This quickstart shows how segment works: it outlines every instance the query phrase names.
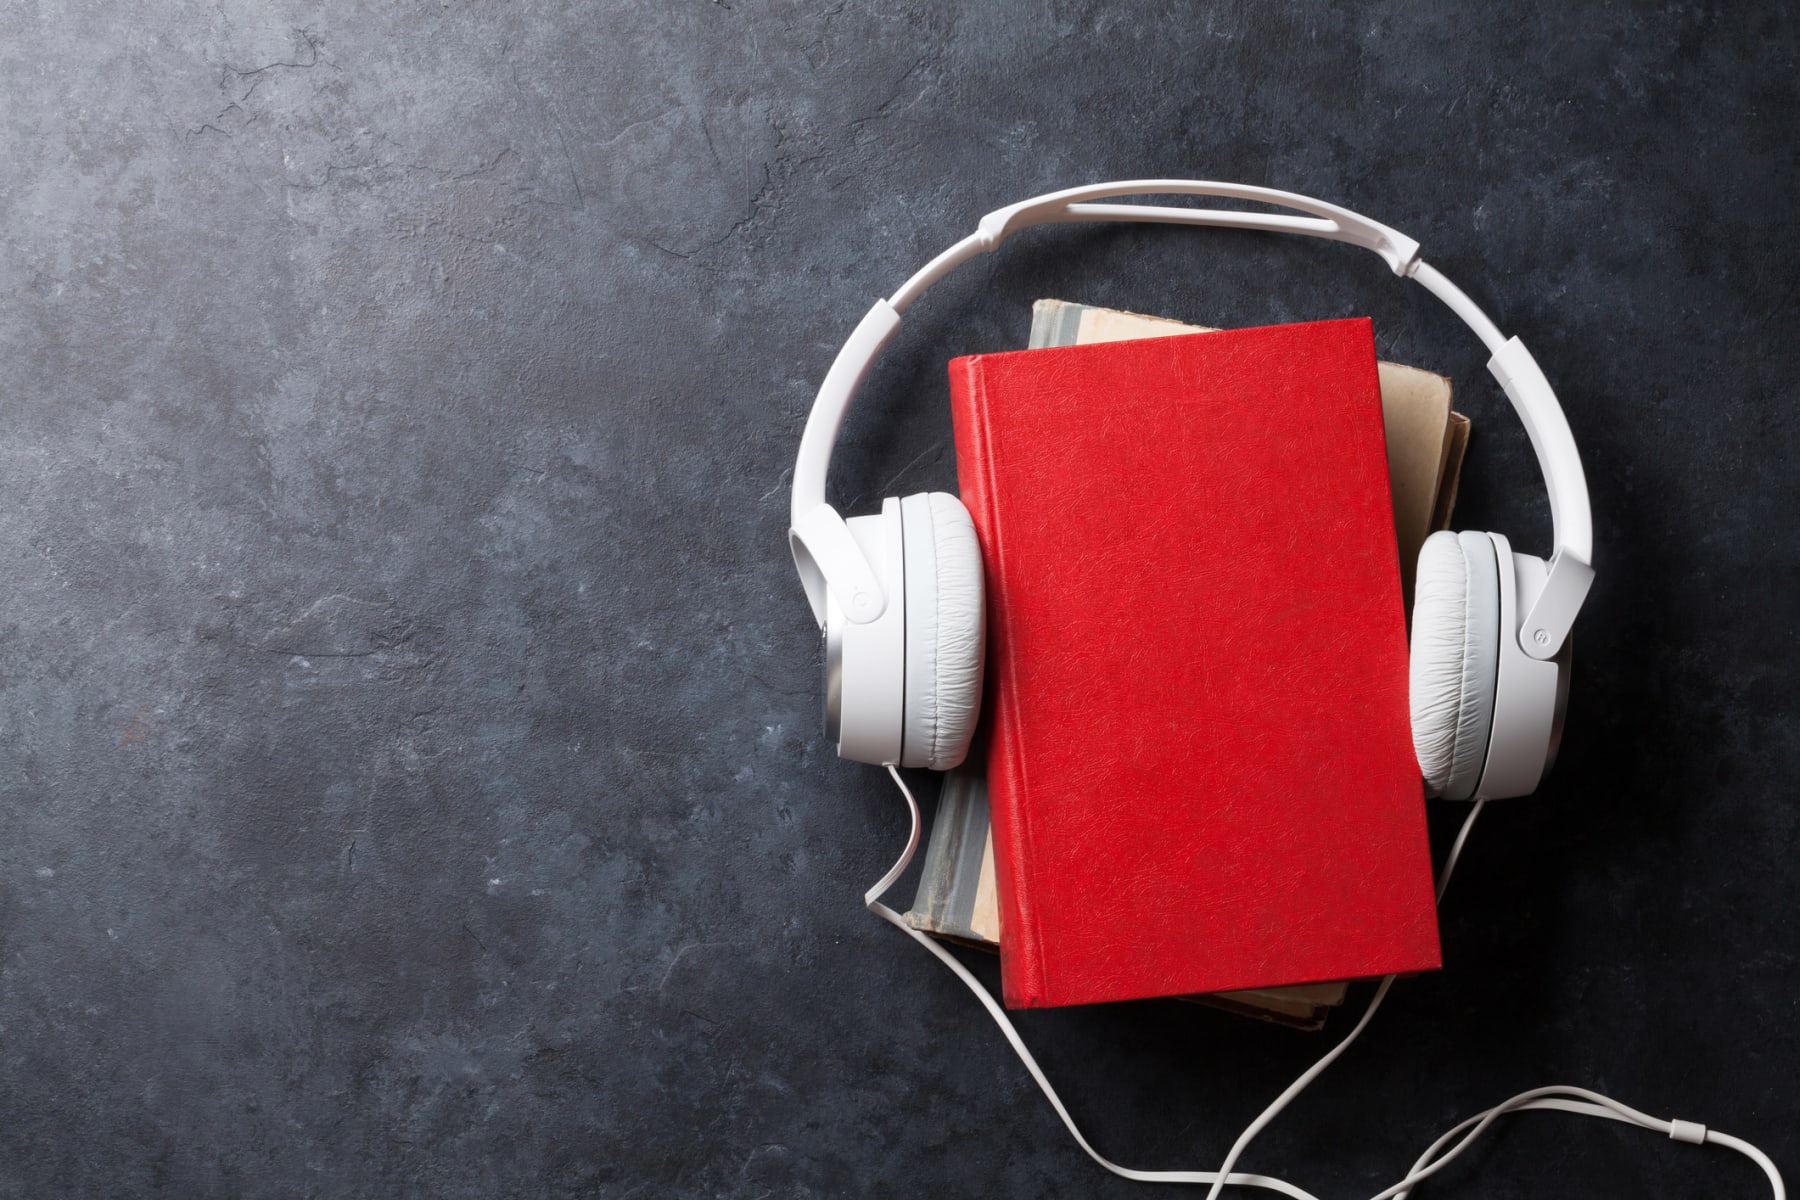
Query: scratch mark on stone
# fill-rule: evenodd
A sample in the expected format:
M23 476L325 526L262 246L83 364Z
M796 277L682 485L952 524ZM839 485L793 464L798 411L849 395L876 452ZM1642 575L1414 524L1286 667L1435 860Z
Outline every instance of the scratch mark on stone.
M251 649L270 654L292 658L321 659L343 659L369 657L378 653L379 648L353 651L299 651L282 647L254 647L246 646L245 649Z
M904 466L879 489L880 494L885 495L891 494L895 483L928 457L934 455L943 449L944 442L940 439Z
M559 123L556 127L557 136L561 146L565 162L576 197L576 211L585 212L585 196L564 133Z
M292 60L279 60L251 68L238 68L226 65L220 79L220 87L224 86L233 74L241 79L250 79L277 68L312 69L321 62L320 47L323 42L307 29L296 28L291 32L303 42L309 56L306 61ZM257 85L253 84L241 99L246 99Z
M765 502L787 488L791 484L792 471L791 467L782 472L773 486L759 498L759 503Z
M444 168L421 162L412 162L404 164L407 170L429 173L447 181L458 182L482 177L494 171L509 157L518 157L511 148L507 147L502 149L491 159L471 169L459 171L455 168Z
M784 1152L788 1149L783 1143L766 1143L752 1148L746 1157L738 1173L738 1177L742 1178L748 1170L758 1155L770 1152Z
M656 989L659 993L665 990L676 968L684 957L692 950L727 947L734 944L729 942L693 942L680 947L672 959Z

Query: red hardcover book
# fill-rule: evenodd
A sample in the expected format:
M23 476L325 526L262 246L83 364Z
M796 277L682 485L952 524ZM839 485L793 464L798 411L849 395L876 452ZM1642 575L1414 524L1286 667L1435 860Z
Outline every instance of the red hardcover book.
M984 549L989 615L989 776L1007 1005L1037 1007L1256 988L1429 970L1441 963L1421 781L1409 734L1407 650L1372 332L1365 318L957 358L950 367L959 481Z

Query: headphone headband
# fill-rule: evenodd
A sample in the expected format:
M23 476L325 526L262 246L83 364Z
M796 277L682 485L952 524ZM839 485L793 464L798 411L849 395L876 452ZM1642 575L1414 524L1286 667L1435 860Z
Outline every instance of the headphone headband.
M1569 425L1544 374L1518 337L1508 338L1461 290L1419 257L1419 243L1398 231L1347 209L1295 193L1240 184L1186 180L1139 180L1097 184L1045 194L994 211L981 218L978 229L927 263L888 299L878 300L864 316L828 371L805 427L794 472L789 543L815 619L825 624L827 592L836 597L848 620L859 625L878 618L888 599L877 575L841 517L824 499L829 463L850 404L864 376L898 328L903 311L937 281L977 254L994 251L1013 232L1039 224L1093 221L1188 224L1294 234L1351 243L1375 252L1400 276L1413 279L1442 301L1481 338L1491 355L1488 366L1524 424L1546 482L1553 521L1554 550L1544 588L1518 628L1521 648L1534 659L1550 659L1561 647L1592 582L1592 520L1585 478ZM1094 202L1118 197L1169 194L1246 200L1280 206L1306 215Z

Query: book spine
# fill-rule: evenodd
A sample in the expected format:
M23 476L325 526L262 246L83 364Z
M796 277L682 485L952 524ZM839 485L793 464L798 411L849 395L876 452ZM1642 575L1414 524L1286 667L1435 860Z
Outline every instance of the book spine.
M1007 565L1005 543L993 475L994 456L980 355L952 361L950 383L960 491L983 547L987 594L989 689L986 714L990 723L988 777L1001 927L1002 992L1008 1007L1036 1007L1048 1003L1042 947L1030 905L1031 854L1025 790L1012 699L1016 692L1012 678L1004 604Z

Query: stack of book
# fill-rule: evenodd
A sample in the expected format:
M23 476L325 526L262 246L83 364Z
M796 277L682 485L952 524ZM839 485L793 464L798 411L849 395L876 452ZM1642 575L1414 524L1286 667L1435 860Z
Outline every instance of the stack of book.
M1146 913L1169 912L1178 924L1191 909L1196 895L1225 903L1231 901L1231 878L1247 880L1257 888L1255 865L1216 865L1207 855L1217 856L1220 847L1212 847L1197 859L1197 867L1172 884L1156 871L1149 871L1139 880L1083 886L1056 896L1063 941L1080 941L1090 931L1099 956L1071 961L1053 987L1039 981L1042 946L1031 946L1030 959L1020 966L1008 963L1008 1003L1015 1004L1061 1004L1097 999L1129 999L1130 995L1169 995L1167 990L1156 985L1164 979L1222 979L1230 974L1137 972L1153 982L1132 982L1136 968L1128 963L1121 968L1118 958L1138 954L1147 959L1166 956L1166 946L1157 946L1155 936L1138 937L1133 929L1121 927L1121 902L1128 921L1140 921ZM1399 566L1399 590L1403 604L1411 604L1413 565L1417 564L1418 547L1430 532L1447 526L1456 494L1456 482L1469 436L1469 420L1451 409L1451 386L1444 376L1412 367L1383 362L1375 365L1374 385L1379 385L1379 413L1372 418L1386 449L1386 482L1391 503L1391 544ZM1022 939L1003 937L1003 873L995 860L995 837L988 785L988 757L974 753L970 761L945 777L925 857L920 885L907 919L914 928L963 943L1006 951ZM1124 826L1105 815L1111 806L1136 803L1140 799L1126 788L1116 795L1103 794L1111 785L1104 771L1091 775L1096 795L1071 795L1069 788L1047 788L1040 782L1031 797L1020 797L1031 789L1021 785L1022 771L1015 765L1008 781L1008 799L1013 805L1013 840L1002 842L1022 855L1034 852L1043 862L1029 868L1040 872L1047 864L1077 872L1079 867L1068 867L1067 850L1101 863L1121 861L1117 846L1051 846L1051 855L1021 843L1022 828L1028 819L1036 819L1055 836L1057 821L1075 813L1075 820L1086 820L1077 810L1088 805L1103 816L1077 828L1094 830L1092 837L1116 836ZM1186 326L1165 318L1150 317L1057 300L1040 300L1032 311L1030 349L1043 349L1185 335L1211 332L1203 326ZM1340 979L1316 979L1279 986L1260 986L1185 995L1189 999L1303 1029L1319 1029L1331 1009L1344 1001L1346 984ZM979 527L984 520L996 521L994 488L988 486L993 462L964 461L999 454L981 439L989 425L1003 425L1008 416L987 418L976 405L1018 403L1009 396L967 396L969 392L987 387L982 360L961 360L952 367L952 379L957 366L968 372L958 388L958 433L959 473L965 473L965 498L972 489L966 475L972 471L987 471L976 483L976 501L971 506ZM1277 436L1291 448L1296 480L1311 472L1304 455L1317 438L1332 435L1354 442L1353 434L1337 434L1336 397L1329 371L1322 374L1324 399L1299 412L1290 408L1257 414L1265 431L1258 435L1264 443ZM1244 363L1259 363L1272 376L1283 376L1251 388L1238 383L1237 392L1247 397L1259 390L1279 399L1299 398L1305 402L1302 377L1314 368L1309 362L1293 367L1285 360L1271 360L1260 344L1250 344L1245 354L1235 354L1232 342L1219 342L1216 347L1201 347L1219 361L1221 371L1245 371ZM1406 924L1406 919L1393 924L1393 932L1383 941L1372 942L1372 963L1381 962L1381 972L1411 962L1423 967L1435 964L1435 924L1427 930ZM1284 328L1294 332L1286 343L1277 336L1268 345L1301 348L1288 353L1310 353L1312 345L1350 345L1350 388L1355 386L1355 331L1338 331L1327 326L1348 326L1364 322L1321 322L1321 326L1293 326ZM1315 879L1304 871L1295 875L1291 864L1271 864L1269 879L1277 887L1300 889L1316 884L1323 892L1348 886L1356 894L1345 894L1352 903L1364 903L1352 870L1337 869L1336 879L1329 872ZM1231 969L1255 978L1256 972L1281 973L1280 955L1263 955L1253 937L1239 946ZM1405 837L1390 838L1407 846L1394 852L1413 863L1417 858L1418 830L1409 824L1409 801L1403 793L1387 807L1398 812ZM1102 394L1111 378L1101 362L1102 370L1081 385L1101 391L1075 400L1078 405L1108 402ZM1164 365L1173 371L1197 371L1215 366L1206 356L1183 352L1187 355ZM1217 446L1241 435L1235 428L1211 428L1202 456L1217 452ZM1066 378L1081 378L1078 361L1051 373L1056 387L1067 387ZM1134 464L1132 435L1121 435L1121 470L1129 472ZM1301 917L1313 909L1341 908L1341 899L1321 893L1317 905L1301 905ZM984 531L990 582L997 568L994 558L996 531ZM1287 467L1255 476L1275 488L1285 488ZM1328 935L1324 927L1301 934L1301 944L1310 936L1316 944ZM1270 511L1297 504L1290 497L1277 497ZM990 696L1006 687L1008 681L990 677ZM1357 470L1354 451L1341 454L1349 472ZM1291 930L1278 930L1268 941L1292 941ZM1046 937L1035 914L1030 915L1038 943ZM1093 420L1104 424L1108 416L1130 420L1129 414L1093 414ZM1254 935L1259 914L1246 914L1246 928ZM1018 892L1022 868L1015 864L1012 875L1013 891ZM1352 400L1345 411L1352 427L1359 417ZM1169 896L1144 896L1143 891L1164 886ZM1335 820L1331 810L1318 810L1321 825ZM1401 909L1417 909L1417 902L1408 891ZM1302 797L1299 805L1289 804L1289 811L1303 815L1308 812ZM1194 945L1193 956L1203 960L1209 952L1206 946ZM998 505L1028 506L1028 500L1007 500L1003 496ZM1003 480L1000 488L1030 489L1030 484L1012 484ZM1215 408L1198 415L1216 420L1222 410ZM1289 964L1322 960L1302 956L1289 958ZM1031 818L1030 804L1035 804L1047 814ZM1400 959L1381 959L1381 954L1400 950ZM1259 507L1249 506L1237 511L1260 515ZM1199 876L1199 890L1192 895L1192 876ZM1244 442L1244 454L1253 456L1256 448ZM1331 462L1325 462L1318 471L1338 470ZM1180 713L1184 703L1176 699L1171 711ZM1044 417L1052 429L1056 418L1047 411ZM1308 482L1294 482L1294 488L1304 492ZM1309 552L1304 544L1285 552ZM1011 356L985 356L988 363ZM1240 547L1227 541L1228 552L1237 552ZM1227 408L1228 416L1250 416ZM1378 537L1372 544L1376 552L1382 552ZM1012 754L1015 747L1008 745L1000 754ZM1201 780L1201 799L1218 799L1206 796ZM1014 604L1027 604L1029 599L1015 599ZM1229 711L1230 696L1220 711ZM1367 477L1351 487L1366 486ZM1217 872L1222 883L1209 880ZM1133 858L1128 848L1122 860ZM1330 455L1313 455L1319 459L1330 459ZM995 597L995 603L1004 603L1004 597ZM1186 808L1177 808L1174 813L1186 813ZM1300 381L1286 380L1291 373ZM1169 860L1178 864L1179 854ZM1334 372L1337 363L1327 363ZM1029 912L1016 906L1014 912ZM1184 818L1177 815L1177 827ZM1025 539L1015 535L1015 543ZM1171 829L1178 836L1181 828ZM1094 963L1103 965L1094 971Z

